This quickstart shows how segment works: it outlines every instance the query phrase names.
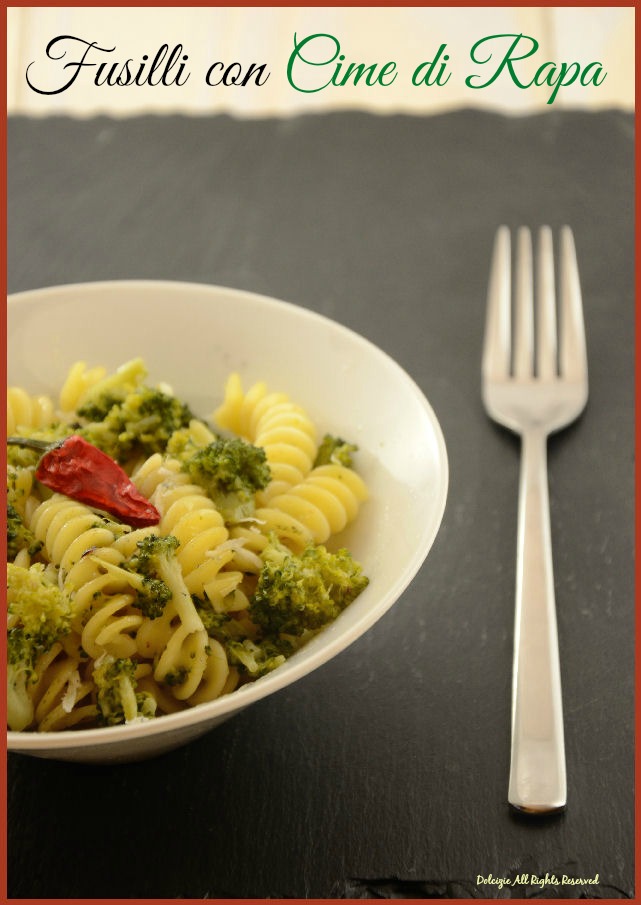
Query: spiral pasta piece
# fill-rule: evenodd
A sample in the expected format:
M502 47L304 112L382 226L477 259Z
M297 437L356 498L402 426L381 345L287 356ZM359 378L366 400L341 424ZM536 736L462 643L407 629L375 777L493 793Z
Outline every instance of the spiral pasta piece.
M25 548L20 549L13 560L13 564L27 569L31 566L32 562L32 557L27 549Z
M7 465L7 503L12 506L23 524L29 525L33 513L40 503L41 499L37 492L34 483L33 468ZM22 547L14 558L14 563L25 568L29 568L33 554L38 554L37 545L33 547Z
M171 693L170 688L160 683L155 680L152 671L137 680L137 691L149 694L155 700L158 711L164 714L171 714L185 709L189 705L188 702L177 700Z
M144 621L140 611L132 606L136 596L125 581L116 579L100 563L100 554L105 560L117 563L123 560L122 554L109 550L119 533L119 526L103 520L84 504L77 503L60 494L54 494L50 499L42 502L35 511L31 520L31 529L38 540L42 541L47 556L52 563L60 568L74 607L72 626L80 635L83 650L94 659L107 652L115 657L129 657L136 651L135 632Z
M113 593L103 599L95 610L90 613L82 631L81 639L83 648L91 658L97 659L105 652L117 658L131 658L137 651L137 642L131 633L136 631L145 621L140 611L131 607L135 598L130 592Z
M231 562L232 566L246 574L259 574L263 565L261 555L269 540L254 523L232 525L230 529L230 540L237 542Z
M209 656L206 667L203 673L201 684L188 700L190 706L214 700L223 694L227 694L235 688L238 682L239 676L237 669L229 667L225 650L219 642L212 638L209 643Z
M222 516L213 503L196 485L179 485L178 487L161 490L154 495L154 503L161 513L160 529L163 534L177 537L180 544L175 554L182 570L189 593L199 596L205 595L215 604L220 604L225 596L233 593L243 577L240 572L224 573L220 572L233 558L233 550L227 543L229 535Z
M311 543L321 544L326 542L330 536L343 530L356 516L362 503L368 498L367 488L362 478L352 469L340 464L329 464L314 468L304 480L286 492L271 499L268 506L256 510L255 516L264 532L274 531L281 539L298 547Z
M140 491L146 494L161 515L159 530L163 536L174 535L179 541L176 558L180 565L188 592L199 597L206 596L218 610L237 609L248 606L247 597L237 588L243 578L243 572L224 570L233 558L234 548L227 543L229 534L223 518L212 501L200 486L192 484L177 460L154 454L132 474L132 479Z
M39 732L56 731L72 728L82 722L95 718L97 711L96 706L91 701L87 702L87 698L92 694L93 686L91 682L82 680L79 670L80 664L78 660L67 658L59 658L49 668L43 678L46 688L35 709L35 720Z
M36 680L27 684L27 692L29 696L31 708L31 721L40 732L68 729L85 722L92 722L97 714L97 709L90 699L92 691L92 683L84 680L81 675L82 665L78 657L69 656L62 644L57 643L38 659L35 666Z
M209 637L188 594L183 594L178 601L175 597L167 605L162 617L152 620L145 620L137 635L138 650L146 657L154 660L153 678L157 682L165 684L176 699L180 701L189 699L199 687L207 669L210 646Z
M256 510L254 517L259 528L266 537L274 535L287 546L291 548L294 552L298 552L313 542L313 534L310 528L290 512L273 506L266 506Z
M32 514L29 526L38 540L42 542L48 559L66 573L92 548L111 545L119 533L119 526L99 516L84 504L78 503L63 495L56 493L39 505Z
M234 434L253 443L253 431L251 425L251 421L255 405L267 392L267 386L263 383L256 383L245 395L239 373L232 373L227 380L224 391L224 398L222 403L214 412L213 417L215 422L223 429L229 430Z
M221 428L230 430L255 445L263 448L272 474L272 480L266 489L259 494L259 500L263 503L301 481L312 468L318 448L315 425L301 406L293 403L285 393L269 392L266 385L261 382L255 384L244 394L239 374L232 374L227 381L223 403L214 413L214 419Z
M8 387L7 392L7 435L9 436L15 433L18 428L35 429L43 428L52 424L56 419L55 405L52 399L47 395L31 396L21 387Z
M138 465L132 472L131 479L137 488L150 502L156 491L163 485L167 488L182 484L189 484L190 480L188 475L182 471L181 463L177 459L166 457L159 453L154 453Z
M89 369L84 361L79 361L74 363L69 370L60 392L59 399L59 407L64 412L73 412L81 405L83 398L89 389L105 377L107 373L106 368L100 366Z
M215 442L217 437L204 422L198 419L192 419L184 432L185 437L187 441L197 448L203 448Z
M119 566L125 557L113 547L93 548L89 554L84 556L65 574L65 587L73 601L72 628L81 634L91 614L103 600L112 594L123 590L122 583L117 581L107 567L108 563Z
M7 490L9 500L16 510L22 519L26 519L28 509L32 509L29 504L34 488L34 476L32 467L24 467L9 465L7 467Z

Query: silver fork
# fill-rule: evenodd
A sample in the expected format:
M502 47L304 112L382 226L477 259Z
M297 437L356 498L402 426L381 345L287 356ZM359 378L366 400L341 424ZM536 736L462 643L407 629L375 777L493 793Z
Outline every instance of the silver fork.
M566 806L566 771L561 686L554 589L547 472L547 437L576 419L586 404L588 393L586 350L581 295L573 236L569 227L561 228L558 316L556 300L552 230L546 225L539 230L537 264L534 272L531 234L527 227L518 229L514 289L512 293L510 231L503 225L497 232L490 275L482 370L482 397L489 417L521 436L521 467L519 491L513 669L511 754L508 802L522 812L543 813L561 810Z

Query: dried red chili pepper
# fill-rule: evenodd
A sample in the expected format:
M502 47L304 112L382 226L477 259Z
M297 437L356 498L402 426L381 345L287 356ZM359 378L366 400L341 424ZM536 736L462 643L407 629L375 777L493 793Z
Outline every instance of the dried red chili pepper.
M26 438L9 438L8 442L47 450L38 463L35 472L36 479L46 486L55 491L117 517L123 522L133 527L145 527L157 524L160 520L160 513L138 490L126 473L113 459L80 436L72 435L53 445L46 444Z

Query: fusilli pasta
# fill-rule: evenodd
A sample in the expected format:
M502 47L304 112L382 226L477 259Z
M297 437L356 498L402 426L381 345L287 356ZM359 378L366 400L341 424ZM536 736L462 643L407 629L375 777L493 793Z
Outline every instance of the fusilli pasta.
M53 492L34 478L38 454L8 446L8 572L9 728L16 730L61 731L150 719L211 701L274 669L333 618L368 582L345 549L332 552L323 546L355 519L367 497L366 483L351 466L334 461L321 463L315 422L286 393L272 391L261 381L244 392L239 374L229 376L211 424L193 415L165 384L150 387L141 358L112 372L77 361L69 370L57 397L35 396L16 386L8 391L7 423L11 435L56 442L74 432L116 460L137 493L156 510L157 522L141 529L136 523L83 503L73 489Z
M17 429L44 428L51 424L55 419L55 406L53 400L49 397L44 395L36 396L31 396L23 389L19 387L9 387L7 391L7 435L9 436L15 433Z
M214 412L214 419L218 425L264 449L272 472L272 479L269 485L259 496L263 503L297 483L312 469L318 447L315 426L302 407L292 402L286 394L269 392L266 385L261 382L254 384L245 395L239 375L234 373L228 378L223 404Z

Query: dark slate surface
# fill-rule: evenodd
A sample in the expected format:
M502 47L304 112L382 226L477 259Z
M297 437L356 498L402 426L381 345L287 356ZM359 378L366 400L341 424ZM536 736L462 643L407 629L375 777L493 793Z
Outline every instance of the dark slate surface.
M634 893L633 832L633 119L624 113L550 113L522 120L465 111L425 119L344 114L261 121L174 118L125 120L13 119L9 122L9 292L59 283L115 278L179 279L228 285L269 294L324 313L361 332L397 359L423 388L441 420L450 455L451 487L444 524L428 561L396 607L358 643L310 677L253 707L196 743L156 760L134 765L95 768L9 757L9 895L16 897L327 897L630 897ZM518 462L518 443L490 423L480 407L479 366L487 276L494 228L500 223L572 223L579 253L588 333L592 396L582 420L550 443L550 477L569 780L569 809L554 819L518 819L506 805L509 732L512 613ZM513 889L477 881L523 874L598 878L590 888L529 884Z

